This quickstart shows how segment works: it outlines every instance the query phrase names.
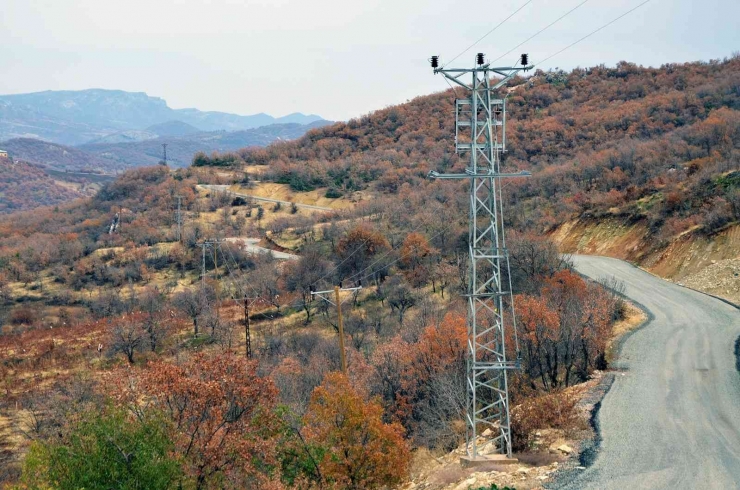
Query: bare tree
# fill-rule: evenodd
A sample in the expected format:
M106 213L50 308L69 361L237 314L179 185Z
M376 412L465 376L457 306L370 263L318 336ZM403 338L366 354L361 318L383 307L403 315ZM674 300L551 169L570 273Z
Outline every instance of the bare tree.
M390 306L392 312L397 310L399 318L399 322L402 326L406 311L416 304L417 298L412 289L396 275L388 282L386 298Z
M314 299L311 293L312 290L321 285L317 284L330 272L330 264L322 256L315 246L310 246L305 249L301 258L293 263L287 265L285 273L285 286L288 291L297 292L301 295L301 306L304 310L306 314L305 324L311 323L312 307Z
M352 346L359 351L364 346L372 328L370 324L364 316L353 314L348 316L344 323L344 331L350 337Z
M250 273L248 279L255 287L261 298L269 303L277 309L279 314L281 305L279 299L281 290L279 284L279 273L275 258L269 253L259 255L256 269Z
M146 333L141 324L134 319L125 318L111 325L111 333L110 350L112 354L121 353L125 354L129 363L134 364L134 353L141 348L145 341Z
M165 301L165 296L158 288L147 288L141 296L139 300L139 307L146 316L143 327L147 334L147 339L151 352L155 352L166 335L166 323L161 320L161 313L164 307Z
M199 336L199 320L204 313L209 307L208 294L200 291L189 289L176 294L173 300L173 304L184 314L190 318L193 323L194 331L194 336Z

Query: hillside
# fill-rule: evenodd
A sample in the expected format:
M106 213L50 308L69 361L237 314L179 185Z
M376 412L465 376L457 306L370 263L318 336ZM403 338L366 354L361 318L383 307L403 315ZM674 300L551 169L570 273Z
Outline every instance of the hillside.
M244 131L190 132L184 127L178 124L177 129L171 124L153 128L160 131L186 132L181 136L159 136L152 131L143 132L137 131L123 132L104 137L105 143L101 142L72 147L30 138L17 138L0 143L0 148L6 150L14 159L72 172L93 172L111 174L130 168L157 164L162 158L162 143L168 143L168 163L178 167L188 166L197 152L230 151L249 146L265 146L276 140L287 140L299 137L309 130L331 124L330 122L321 120L305 125L293 123L270 125Z
M114 160L99 156L81 149L31 138L17 138L0 142L0 148L5 149L14 160L21 161L62 170L85 172L95 171L93 172L111 173L115 172L117 166Z
M21 162L11 163L8 159L0 158L0 215L32 209L41 206L50 206L60 204L86 195L70 186L65 186L53 180L43 169L33 165Z
M28 94L0 95L0 140L16 138L34 138L67 145L78 145L128 130L142 130L153 125L177 121L190 125L202 131L239 131L267 125L288 123L307 124L320 120L320 116L295 113L278 118L263 113L246 116L213 111L205 112L194 109L171 109L163 99L142 93L135 93L118 90L91 89L78 91L48 91Z
M512 81L508 101L508 148L504 168L511 171L530 170L534 177L510 183L505 190L510 205L507 217L514 228L549 231L570 220L585 216L599 219L613 216L644 224L650 231L650 246L660 247L687 231L708 236L740 218L740 180L736 171L740 160L740 56L722 61L665 65L659 68L645 68L624 62L613 68L602 66L565 72L537 72L529 78ZM299 140L244 151L242 156L248 163L265 166L264 178L289 184L298 191L325 186L344 192L367 189L383 193L434 186L425 176L431 170L461 169L465 162L452 152L453 120L453 92L447 91L376 112L362 118L314 131Z

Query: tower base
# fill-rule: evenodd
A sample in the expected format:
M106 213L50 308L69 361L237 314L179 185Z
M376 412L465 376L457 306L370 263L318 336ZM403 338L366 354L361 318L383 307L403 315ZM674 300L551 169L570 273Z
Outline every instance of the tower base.
M460 463L463 468L475 467L485 465L495 464L499 465L518 464L518 458L509 458L508 456L500 454L493 454L491 455L479 455L475 457L469 456L462 456L460 459Z

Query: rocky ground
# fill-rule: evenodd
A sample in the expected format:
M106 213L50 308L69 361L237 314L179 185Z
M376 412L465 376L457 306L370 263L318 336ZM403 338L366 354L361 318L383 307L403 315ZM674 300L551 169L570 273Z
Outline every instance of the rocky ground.
M678 284L682 285L726 299L736 304L740 304L740 258L715 261L700 271L686 276L681 279Z
M598 445L597 435L591 425L592 411L608 389L613 379L613 373L596 372L590 381L567 389L580 398L579 407L586 429L567 433L557 430L540 430L529 452L513 455L520 460L517 464L502 465L493 463L489 465L470 468L463 468L460 464L460 457L465 454L464 445L445 455L436 456L428 451L423 450L416 453L412 471L412 480L401 488L405 490L469 490L490 489L492 484L501 489L508 487L520 490L540 489L582 470L582 454L587 454L586 460Z

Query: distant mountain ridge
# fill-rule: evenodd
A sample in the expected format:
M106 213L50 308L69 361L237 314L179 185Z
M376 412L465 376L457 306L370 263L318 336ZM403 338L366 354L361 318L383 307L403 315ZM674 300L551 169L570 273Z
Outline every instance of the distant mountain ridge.
M300 137L310 130L332 124L328 121L320 120L304 125L293 123L271 125L239 131L190 132L189 125L167 123L148 127L146 131L126 131L113 134L90 143L73 147L32 138L16 138L0 142L0 148L7 150L13 159L64 171L77 172L115 173L129 168L157 164L162 158L162 144L167 143L168 162L171 166L182 167L189 165L196 152L230 151L250 146L265 146L276 140L290 140ZM166 133L185 132L180 136L171 136ZM155 131L164 135L159 137Z
M242 115L213 111L201 111L197 109L171 109L163 98L149 96L142 92L128 92L120 90L88 89L77 91L48 91L24 94L0 95L0 141L15 138L34 138L67 145L78 145L102 139L114 134L130 131L143 131L153 126L169 123L184 123L199 131L241 131L272 124L296 123L306 125L322 119L319 115L294 113L278 118L262 113L251 115Z

